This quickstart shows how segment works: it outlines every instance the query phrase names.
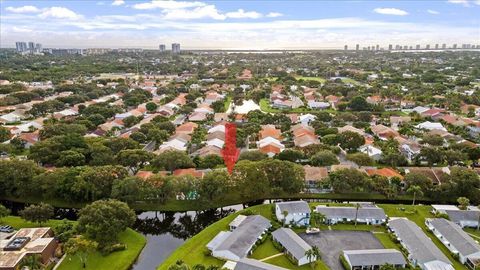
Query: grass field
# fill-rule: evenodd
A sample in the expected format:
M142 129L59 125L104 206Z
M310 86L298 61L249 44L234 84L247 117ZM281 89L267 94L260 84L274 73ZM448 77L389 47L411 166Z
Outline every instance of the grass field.
M315 77L299 76L294 77L298 80L306 80L317 81L321 83L325 83L326 81L327 80L321 77Z
M76 256L67 256L58 269L63 270L78 270L82 269L91 270L128 270L135 261L146 243L146 239L139 233L131 229L128 229L119 235L119 241L127 246L127 250L112 253L106 256L102 256L98 251L89 256L87 263L87 267L83 268L78 257ZM50 220L45 223L40 224L36 223L28 222L16 216L8 216L1 219L1 224L8 224L16 229L38 227L54 227L63 222L62 220ZM75 223L75 221L67 221L70 222Z
M268 263L289 269L300 270L310 270L313 268L309 265L297 266L291 263L291 261L284 255L280 255L282 256L275 257L265 261L267 263ZM316 268L315 266L314 270L329 270L329 268L321 261L317 261Z
M25 228L46 227L54 227L63 222L62 220L50 220L45 223L39 224L26 221L21 218L17 216L8 216L6 217L5 217L0 220L0 224L5 224L9 225L18 230L18 229ZM68 221L73 223L75 222L73 221Z
M83 269L88 270L128 270L136 260L146 243L146 239L140 234L131 229L128 229L119 235L119 241L127 245L127 249L123 251L114 252L106 256L102 256L98 251L88 256L87 267L83 268L78 256L67 256L59 267L58 270L79 270Z

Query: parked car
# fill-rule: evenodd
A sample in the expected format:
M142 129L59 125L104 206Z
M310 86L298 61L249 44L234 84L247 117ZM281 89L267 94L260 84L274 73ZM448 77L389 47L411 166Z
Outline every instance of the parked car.
M12 227L8 225L3 225L5 226L0 226L0 232L9 233L13 232L14 231L13 227Z

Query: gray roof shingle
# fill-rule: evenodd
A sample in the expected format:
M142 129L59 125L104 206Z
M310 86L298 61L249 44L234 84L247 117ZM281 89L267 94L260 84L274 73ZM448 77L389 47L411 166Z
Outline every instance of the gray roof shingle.
M273 265L256 260L252 259L251 259L246 258L242 259L238 262L237 263L234 269L235 270L286 270L288 269L284 268Z
M396 218L391 220L390 219L388 226L394 231L397 236L403 243L406 247L411 257L417 261L417 263L423 265L430 262L438 261L448 265L442 269L453 269L449 260L423 231L413 222L405 218Z
M441 218L427 219L427 221L461 254L465 257L472 254L480 252L480 246L466 233L456 224L454 222Z
M214 249L218 251L223 250L227 250L238 256L240 258L246 257L251 247L258 239L262 235L264 231L268 229L271 225L270 221L262 216L258 215L247 216L247 217L227 238Z
M307 202L303 201L292 201L290 202L282 202L276 203L276 204L282 212L286 210L289 214L298 213L311 213L310 207L309 206Z
M332 218L347 218L352 220L355 219L356 211L356 207L333 207L317 206L316 211L323 214L327 219ZM360 207L358 210L358 214L357 219L372 219L381 220L386 219L385 211L381 208L375 207Z
M291 254L298 260L306 256L305 255L306 251L310 250L312 247L308 244L301 238L292 230L288 228L280 228L272 233L272 237L278 242Z
M462 221L472 221L476 222L479 220L480 212L480 211L470 210L445 210L445 212L449 217L450 220L456 223L460 223Z
M352 266L368 266L389 264L396 265L405 265L406 261L403 255L400 251L393 249L369 249L367 250L345 250L344 255L350 262Z

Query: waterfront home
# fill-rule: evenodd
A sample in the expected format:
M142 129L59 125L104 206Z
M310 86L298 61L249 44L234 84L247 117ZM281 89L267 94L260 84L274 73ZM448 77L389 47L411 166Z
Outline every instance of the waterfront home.
M238 261L248 256L252 248L256 243L267 231L271 226L270 221L262 216L258 215L252 215L247 217L232 231L223 231L218 234L207 244L207 248L212 252L212 256L224 260Z
M239 261L238 261L233 269L234 270L286 270L288 269L284 268L270 264L253 259L244 258Z

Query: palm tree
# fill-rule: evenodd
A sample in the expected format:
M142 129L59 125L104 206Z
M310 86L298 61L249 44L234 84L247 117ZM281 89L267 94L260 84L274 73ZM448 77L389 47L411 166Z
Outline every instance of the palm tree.
M321 223L323 223L325 219L325 215L321 213L317 212L312 212L311 215L311 219L314 226L314 227L318 227Z
M40 255L36 254L32 255L28 255L23 258L19 266L20 266L19 269L24 269L22 268L26 267L30 270L38 270L42 269L43 266L41 262L41 258Z
M285 209L282 213L283 217L283 221L284 225L285 225L288 214L288 211L286 210Z
M355 221L355 229L357 225L358 211L360 207L360 204L358 203L356 203L355 208L356 206Z
M320 252L317 246L313 246L313 247L305 252L306 257L307 255L307 260L308 260L313 270L315 268L316 262L317 261L320 259Z
M417 185L413 185L408 188L407 193L412 194L413 194L413 198L412 205L415 205L416 195L423 196L423 193L421 187Z

